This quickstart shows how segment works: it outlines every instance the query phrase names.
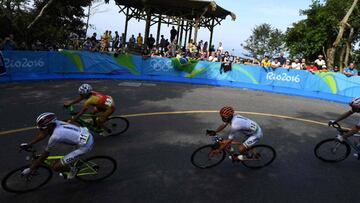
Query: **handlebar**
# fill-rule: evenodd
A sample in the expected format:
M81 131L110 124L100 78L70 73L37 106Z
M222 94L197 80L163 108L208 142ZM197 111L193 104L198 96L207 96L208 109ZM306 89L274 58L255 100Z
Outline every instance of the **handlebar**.
M67 106L63 105L63 108L67 109L69 111L70 115L75 115L79 112L76 112L74 106L73 105Z
M342 134L349 131L350 130L343 129L339 123L333 123L331 126L337 130L340 134Z

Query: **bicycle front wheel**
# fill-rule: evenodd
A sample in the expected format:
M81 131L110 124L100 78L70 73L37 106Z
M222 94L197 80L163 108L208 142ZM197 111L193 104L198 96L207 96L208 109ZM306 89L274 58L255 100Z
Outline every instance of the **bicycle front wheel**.
M194 151L191 157L191 163L195 166L202 169L210 168L215 166L221 163L225 158L226 153L225 150L217 151L213 144L208 144L210 145L206 145L199 148Z
M79 162L80 165L77 166L79 169L76 176L79 179L83 181L93 182L94 181L99 181L104 179L112 175L115 171L117 167L117 163L116 162L113 158L106 156L93 156L95 157L86 158L88 159Z
M40 166L34 174L24 175L20 174L24 169L29 167L29 165L28 165L16 169L7 174L2 180L2 186L5 191L16 193L23 193L32 191L37 189L44 185L51 179L52 175L52 170L49 168L45 166L40 165Z
M271 146L265 145L256 145L252 147L248 149L248 150L245 154L245 159L240 162L242 162L244 166L249 167L247 168L258 169L267 166L273 162L276 157L276 152Z
M319 159L326 162L330 162L334 163L335 162L339 162L345 159L350 155L351 149L348 143L338 141L338 140L334 138L330 138L322 141L317 144L314 149L315 156Z
M127 131L129 127L129 123L128 119L127 119L123 117L111 117L105 122L105 126L109 129L111 130L111 132L110 136L120 135L121 134Z

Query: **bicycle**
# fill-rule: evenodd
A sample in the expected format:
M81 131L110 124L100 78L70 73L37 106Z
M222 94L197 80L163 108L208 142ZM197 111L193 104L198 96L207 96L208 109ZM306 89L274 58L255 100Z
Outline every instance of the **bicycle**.
M227 141L217 135L213 136L214 143L205 145L195 150L191 156L191 162L194 166L198 168L205 169L213 167L219 165L225 158L227 154L231 155L234 153L230 150L238 147L236 146L243 143L241 142L232 140L232 142L220 151L218 149ZM276 151L269 145L260 144L256 145L250 147L245 153L245 157L243 160L239 160L243 165L249 168L256 169L262 168L269 165L273 162L276 157ZM210 132L207 130L207 134Z
M49 156L39 167L35 172L26 175L22 175L22 171L26 168L29 168L29 164L15 169L11 171L3 178L1 183L4 190L8 192L17 193L24 193L32 191L37 189L48 183L53 176L53 172L51 168L52 164L56 161L64 157L65 156ZM93 156L85 159L81 158L77 158L71 165L73 167L77 167L78 171L75 177L82 181L89 182L93 182L102 180L112 175L115 171L117 167L116 161L112 158L108 156ZM27 149L21 149L31 153L31 156L27 156L26 160L31 161L30 162L40 157L40 155L36 154L36 150L31 148ZM61 175L65 177L70 173L68 172L62 172Z
M124 117L118 116L111 116L106 120L107 121L103 124L112 132L107 135L109 136L113 136L122 134L128 130L130 124L128 119ZM101 127L96 124L96 122L97 114L85 113L80 116L80 117L76 119L75 123L83 127L86 127L91 131L98 134L102 133L106 131ZM66 107L64 108L68 109L70 115L73 116L77 114L73 105L68 106L70 107Z
M336 138L329 138L321 141L315 146L314 151L315 156L319 159L325 162L336 163L334 162L339 162L344 160L348 157L350 153L352 148L358 153L356 154L359 160L360 150L360 148L355 145L349 138L344 138L344 141L341 141L335 137ZM334 127L338 132L341 135L346 132L348 132L349 131L344 129L337 123L331 126ZM355 134L351 137L360 137L360 135L359 134Z

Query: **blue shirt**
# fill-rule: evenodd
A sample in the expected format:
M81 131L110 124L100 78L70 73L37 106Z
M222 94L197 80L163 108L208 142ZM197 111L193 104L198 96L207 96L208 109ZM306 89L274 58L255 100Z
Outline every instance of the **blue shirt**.
M346 67L344 70L344 72L349 73L351 73L355 75L358 75L358 73L357 69L353 68L354 69L350 69L349 67Z

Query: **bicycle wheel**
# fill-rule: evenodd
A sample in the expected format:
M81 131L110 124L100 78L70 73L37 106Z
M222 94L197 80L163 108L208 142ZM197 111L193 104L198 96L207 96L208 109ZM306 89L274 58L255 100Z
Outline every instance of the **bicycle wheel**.
M126 132L129 127L129 123L128 119L127 119L123 117L111 117L105 122L105 126L109 129L111 130L111 134L109 136L119 135L125 132Z
M86 160L80 161L78 166L76 167L79 167L79 171L77 173L76 177L81 180L90 182L95 181L99 181L104 179L112 175L115 171L117 167L117 163L116 162L113 158L106 156L96 156L88 158Z
M339 162L347 158L349 155L351 151L349 144L344 142L339 142L337 139L333 138L329 138L331 139L326 139L320 142L315 146L314 151L316 157L323 161L328 162Z
M213 167L221 163L225 158L226 153L225 150L222 150L216 153L215 149L214 144L208 144L210 145L206 145L199 148L194 151L191 157L191 163L195 166L202 169L209 168Z
M28 165L16 169L7 174L2 180L2 186L5 191L16 193L23 193L32 191L37 189L44 185L51 179L52 175L52 170L49 168L45 166L40 165L40 166L34 174L26 175L22 175L21 173L24 169L29 167L29 165Z
M249 167L247 168L258 169L267 166L273 162L276 157L276 152L271 146L265 145L256 145L252 147L248 149L248 150L245 154L246 159L241 161L242 162L244 166Z

